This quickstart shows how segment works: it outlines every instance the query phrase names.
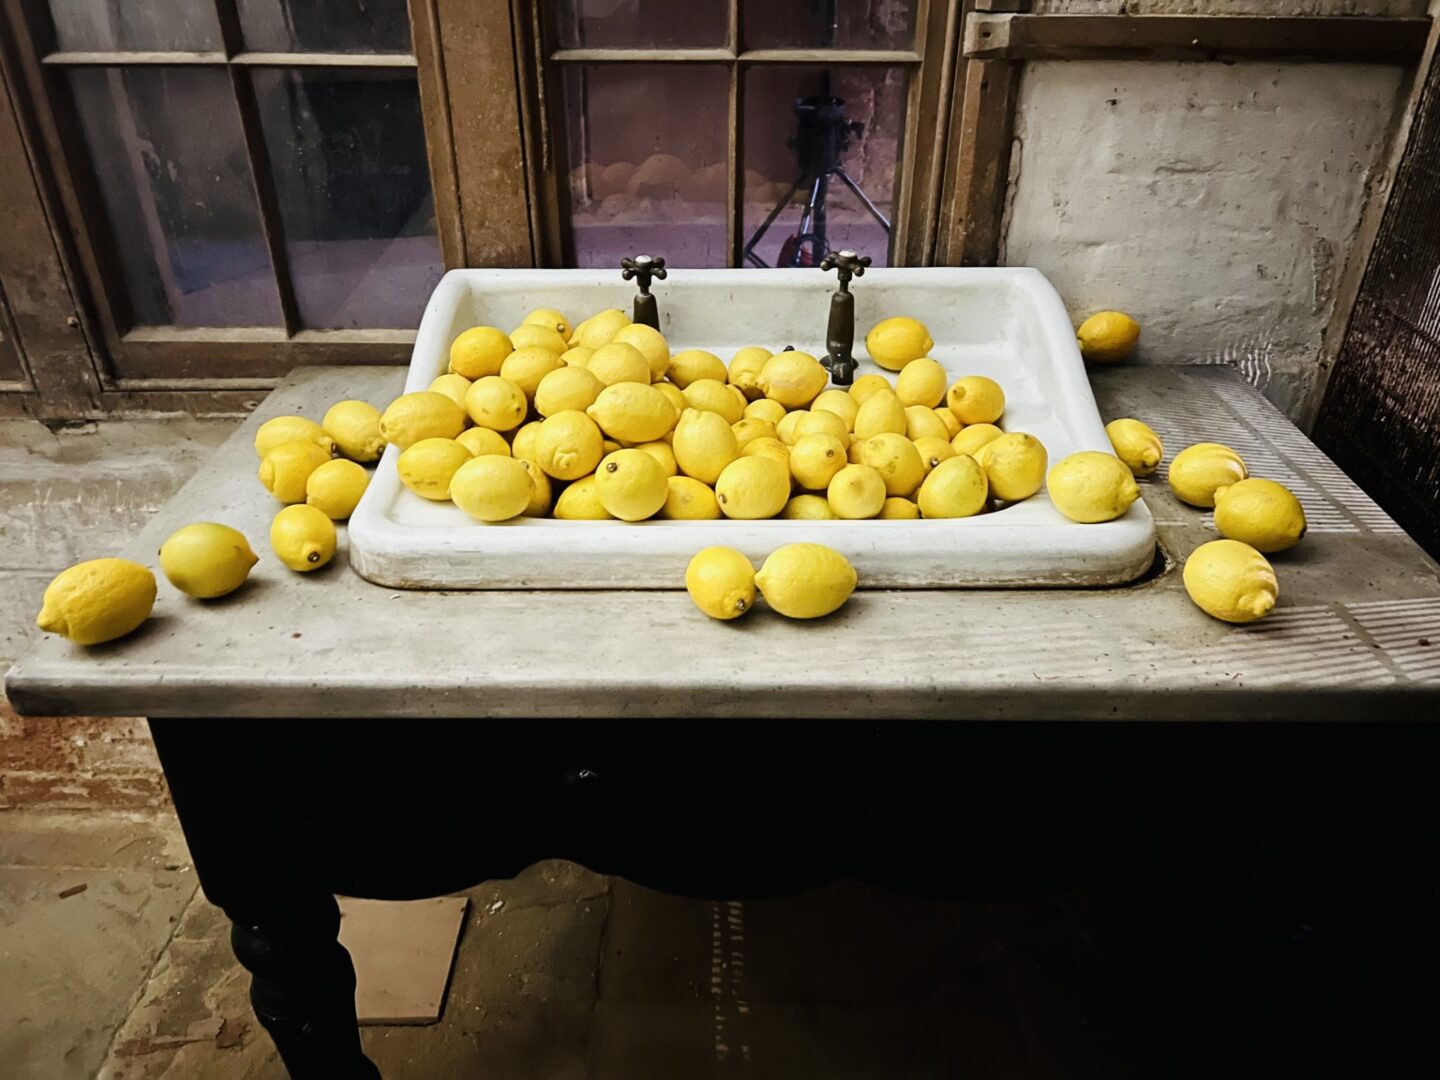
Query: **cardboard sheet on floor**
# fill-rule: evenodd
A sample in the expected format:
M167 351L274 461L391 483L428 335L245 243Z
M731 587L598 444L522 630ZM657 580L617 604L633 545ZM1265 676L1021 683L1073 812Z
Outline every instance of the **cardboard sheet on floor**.
M356 1003L360 1024L426 1024L436 1022L441 1015L460 932L468 903L465 897L443 897L407 902L381 901L341 897L339 903L341 912L340 941L352 956L357 976Z

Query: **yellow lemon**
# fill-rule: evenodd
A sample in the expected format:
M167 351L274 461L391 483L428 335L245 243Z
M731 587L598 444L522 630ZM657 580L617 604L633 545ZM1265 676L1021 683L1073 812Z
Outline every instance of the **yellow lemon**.
M445 395L429 391L404 394L390 403L382 415L379 424L379 430L382 437L402 450L421 439L434 437L453 439L465 428L466 411Z
M527 350L533 348L543 348L557 357L568 349L567 337L561 335L553 326L530 323L525 323L513 330L509 335L514 351Z
M449 371L473 381L481 377L499 374L502 362L516 347L504 332L495 327L481 326L464 331L452 343L449 355Z
M549 513L552 497L552 484L550 478L535 461L527 459L519 459L521 464L529 475L532 483L532 493L530 501L522 512L522 516L533 517L544 517Z
M334 523L326 514L311 505L289 505L277 513L271 524L269 538L272 550L280 561L291 570L298 572L309 572L327 565L336 553L337 535Z
M917 503L909 499L898 497L887 497L878 516L882 520L911 520L920 518L920 511Z
M737 458L723 469L715 483L715 494L722 512L729 518L747 520L770 518L781 512L791 494L790 472L772 459L757 455Z
M456 440L426 439L414 444L401 453L397 461L397 471L404 485L418 495L429 500L444 501L449 500L451 479L461 466L472 459L472 453Z
M850 433L843 420L838 414L827 411L802 411L790 414L796 417L794 424L789 429L791 440L788 444L793 446L809 435L820 434L828 434L844 443L848 443Z
M680 411L660 388L663 384L654 385L628 382L605 387L586 411L606 435L613 439L634 443L655 441L663 438L675 425Z
M922 406L932 409L940 404L945 398L947 387L947 377L945 369L936 361L927 357L912 360L902 368L896 380L895 392L905 406Z
M461 433L455 440L474 456L480 456L484 454L498 454L508 457L511 453L511 447L499 433L490 429L481 427L472 427Z
M758 346L750 346L738 350L733 357L728 368L728 382L739 388L747 399L753 400L761 398L763 393L759 385L759 376L765 364L773 355L768 349Z
M449 398L463 408L465 395L471 383L467 378L454 373L449 373L438 377L429 385L428 390L433 392L440 393Z
M592 372L582 367L562 367L543 376L534 395L535 410L545 418L563 411L578 410L584 412L596 399L605 386Z
M659 514L661 518L676 520L713 520L722 517L720 506L714 491L707 485L691 477L673 475L667 478L668 491L666 500Z
M934 343L928 329L918 320L907 317L892 317L881 321L870 330L865 339L868 353L878 366L893 371L901 371L909 363L917 359L927 357Z
M964 377L953 383L947 392L946 402L953 415L963 424L994 424L1003 414L1005 403L1005 394L997 382L985 376L974 375Z
M522 320L522 325L531 324L546 326L556 331L567 341L572 333L572 328L567 318L558 310L551 308L537 308L528 313Z
M820 393L828 381L828 373L814 356L793 350L787 350L772 356L761 370L757 383L763 394L790 409L807 407Z
M845 556L822 544L798 543L783 546L772 553L764 562L754 581L766 602L772 609L787 617L807 619L825 616L840 608L854 591L858 580L856 572Z
M948 441L951 436L945 424L939 419L934 409L918 405L910 405L905 408L906 422L906 436L913 441L927 437L938 438Z
M1021 432L1011 432L989 442L982 449L977 459L986 472L990 494L999 500L1011 502L1027 499L1039 491L1044 482L1049 455L1042 443L1032 435Z
M36 625L44 632L59 634L80 645L94 645L116 639L130 633L143 623L153 608L157 590L154 574L147 568L132 561L114 558L102 558L76 564L57 575L45 590Z
M595 350L579 346L568 348L560 357L563 364L573 367L586 367L589 359L593 354Z
M500 368L499 377L518 387L527 399L533 398L544 376L565 366L559 358L559 354L543 347L533 346L517 349L507 357Z
M880 512L886 497L885 481L876 470L865 464L847 464L838 471L827 486L827 501L838 518L853 520L873 518Z
M649 385L652 381L649 367L644 357L636 347L623 343L613 342L596 350L589 359L586 366L603 385L610 386L627 382Z
M1002 436L1004 432L998 427L989 423L966 426L952 438L951 444L956 453L973 456L977 454L984 445Z
M723 417L716 413L687 409L681 416L675 428L675 435L672 445L678 465L684 473L713 486L723 469L739 456L739 447L733 431Z
M781 518L793 520L834 520L836 516L826 497L815 494L802 494L793 497L788 500L780 515Z
M546 474L560 480L576 480L593 472L603 456L603 438L597 425L584 413L574 410L566 410L555 414L544 421L536 434L533 459Z
M847 451L847 459L852 464L861 464L863 459L862 456L863 447L865 440L858 437L852 434Z
M920 486L916 501L921 514L928 519L962 518L975 515L985 508L988 492L988 485L984 471L975 460L967 455L958 455L942 462L933 469Z
M809 411L801 409L786 413L776 425L776 437L787 446L793 446L799 437L796 428L802 418L807 415Z
M555 502L553 516L558 519L567 520L613 520L600 501L595 479L593 475L581 479L567 486Z
M813 491L825 491L837 472L848 464L847 447L840 439L831 434L818 433L805 436L795 443L789 455L789 471L801 487Z
M258 472L259 480L277 500L285 504L305 502L305 486L310 474L323 464L332 460L328 452L312 442L295 442L281 443L268 452L262 460Z
M518 385L501 376L485 376L473 383L466 395L465 411L475 424L500 432L511 431L523 422L528 411L528 405L525 393ZM454 434L445 437L455 438Z
M888 496L907 497L917 490L926 476L926 470L919 453L914 444L906 436L887 432L872 437L864 441L861 451L862 463L874 469L883 479Z
M1186 591L1194 603L1212 617L1231 623L1247 623L1263 617L1273 609L1278 599L1278 580L1268 560L1252 546L1233 539L1220 539L1200 545L1186 560L1182 575Z
M855 399L857 406L861 406L876 392L880 390L893 390L893 386L884 376L874 373L867 373L856 378L850 387L848 392Z
M784 406L767 398L761 398L749 403L746 407L743 414L745 418L753 418L765 420L777 426L787 414Z
M1139 496L1139 490L1129 469L1115 456L1096 451L1082 451L1065 458L1050 470L1047 481L1050 498L1063 515L1075 521L1085 523L1106 522L1122 516Z
M1235 484L1247 478L1248 472L1243 459L1232 449L1220 443L1196 443L1179 452L1172 461L1168 471L1169 484L1174 494L1183 502L1196 507L1209 508L1215 506L1215 492L1220 487Z
M1102 311L1086 319L1077 330L1076 337L1083 358L1090 363L1115 363L1123 360L1130 355L1138 341L1141 326L1128 315L1117 311Z
M321 425L310 419L298 416L280 416L264 422L257 431L254 443L257 456L263 458L276 447L287 442L310 442L324 449L328 457L335 451L335 441Z
M658 440L650 442L638 444L633 448L643 451L655 459L666 472L667 477L675 477L678 473L678 465L674 455L673 449L669 443Z
M1163 458L1164 448L1159 436L1146 424L1134 418L1125 418L1112 421L1104 428L1115 453L1129 468L1135 476L1145 476L1154 473Z
M670 364L670 352L666 340L659 331L645 324L631 323L617 332L613 339L612 343L632 346L640 353L647 363L650 374L649 381L654 382L665 376Z
M605 456L595 473L599 497L606 510L613 516L621 520L634 522L652 517L664 506L669 494L668 478L660 464L651 456L638 449L622 449Z
M507 451L508 455L521 460L535 460L538 456L537 438L543 421L533 421L524 425L513 434L511 443Z
M663 395L675 408L675 415L678 419L679 414L689 407L688 403L679 387L669 381L663 380L654 384L655 389Z
M617 309L608 309L590 317L577 326L569 342L570 346L577 345L596 350L612 342L621 329L631 324L631 319L623 312Z
M754 605L756 586L754 566L744 554L733 548L714 546L699 551L688 564L685 576L686 589L695 605L705 614L720 621L734 619L748 611Z
M524 514L536 492L531 473L520 459L498 455L483 455L464 462L450 480L450 499L464 512L477 520L490 523L508 521Z
M380 433L380 411L365 401L347 400L332 405L325 414L322 424L326 434L330 436L339 452L349 459L363 464L378 460L386 442Z
M728 371L719 357L705 350L693 349L675 353L671 358L667 376L681 391L696 379L713 379L724 383L728 378Z
M860 407L856 417L853 433L860 439L864 440L883 433L905 435L908 429L908 420L903 406L894 391L886 388L878 390L869 396Z
M698 379L689 383L682 392L689 408L717 413L723 417L727 423L733 425L739 422L743 416L744 403L736 401L731 389L727 384L712 379Z
M788 465L790 454L790 449L777 438L763 436L746 443L740 452L742 456L763 456L775 460L788 469Z
M947 430L947 439L952 439L959 434L963 426L946 405L940 405L933 410L937 418Z
M1303 507L1293 493L1283 485L1266 479L1248 478L1235 483L1217 488L1214 500L1214 522L1221 536L1246 543L1263 553L1279 552L1293 546L1305 535L1307 524Z
M829 412L839 417L844 423L847 431L853 431L854 425L861 403L847 391L836 388L831 388L821 392L810 405L810 412Z
M338 458L322 464L311 473L306 482L306 503L319 509L334 520L346 520L351 516L367 489L370 477L368 472L356 462Z
M776 438L776 426L770 421L754 417L747 417L732 425L732 430L735 434L738 446L743 450L748 443L757 438Z
M204 522L185 526L170 535L159 549L160 568L175 587L193 597L208 599L227 595L242 585L258 558L241 532L223 524Z
M916 449L920 456L926 475L941 462L955 456L955 451L947 439L933 437L923 437L913 441Z

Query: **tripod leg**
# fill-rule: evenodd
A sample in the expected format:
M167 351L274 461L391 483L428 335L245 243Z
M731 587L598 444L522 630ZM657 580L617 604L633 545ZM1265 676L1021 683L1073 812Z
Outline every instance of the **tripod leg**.
M836 174L853 194L857 197L868 211L883 227L887 233L891 230L891 223L868 196L843 168L836 171Z
M754 254L754 249L774 222L787 206L805 179L803 173L791 186L788 192L782 197L757 229L745 246L743 253L743 259L761 267L768 266L759 257Z
M808 242L811 248L812 260L818 263L817 255L823 256L824 252L816 252L814 229L817 219L823 223L824 217L824 176L821 174L816 176L802 214L789 264L793 268L800 267L804 245Z

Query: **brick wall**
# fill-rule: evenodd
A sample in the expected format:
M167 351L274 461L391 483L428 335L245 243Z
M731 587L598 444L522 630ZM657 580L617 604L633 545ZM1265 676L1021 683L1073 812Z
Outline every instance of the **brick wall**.
M0 701L0 809L153 809L168 803L167 791L145 720L133 718L65 717L22 717Z

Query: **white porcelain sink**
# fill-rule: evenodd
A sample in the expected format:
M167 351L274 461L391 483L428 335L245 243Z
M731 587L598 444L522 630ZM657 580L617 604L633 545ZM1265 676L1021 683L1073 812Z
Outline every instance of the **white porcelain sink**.
M759 561L783 543L821 541L848 555L866 588L1104 585L1131 582L1148 568L1154 555L1154 521L1141 500L1121 519L1100 525L1073 524L1055 509L1045 492L999 511L959 520L835 521L582 522L527 518L495 526L475 522L453 505L421 499L400 484L394 446L388 448L349 526L350 562L364 578L392 588L682 588L684 568L695 551L710 544L733 545ZM980 373L998 379L1008 396L1003 428L1029 432L1044 442L1052 463L1077 450L1110 450L1063 304L1043 274L1028 268L872 269L854 283L860 373L877 370L864 354L863 334L882 317L908 313L926 322L936 343L931 355L955 378ZM727 361L742 346L759 344L776 351L787 345L822 356L834 276L815 270L676 270L656 286L662 329L673 351L704 347ZM484 323L510 329L533 307L555 307L575 321L605 307L629 310L636 289L616 272L588 270L457 270L446 273L428 304L417 337L405 391L423 390L446 369L450 341L464 329Z

